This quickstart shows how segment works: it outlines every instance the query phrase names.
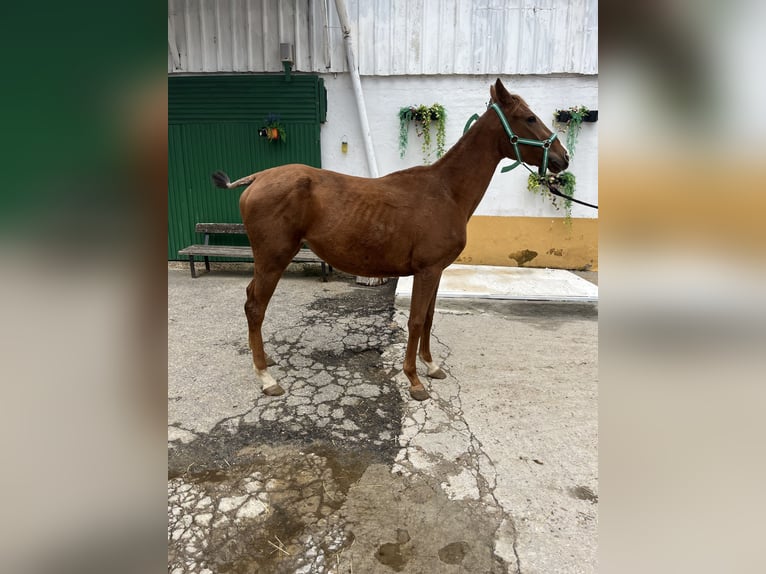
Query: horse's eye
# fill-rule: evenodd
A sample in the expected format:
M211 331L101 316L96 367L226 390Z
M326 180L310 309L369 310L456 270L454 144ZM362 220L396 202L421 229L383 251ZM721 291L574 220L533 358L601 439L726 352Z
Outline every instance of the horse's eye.
M529 116L526 121L530 124L535 123L537 118L534 116Z

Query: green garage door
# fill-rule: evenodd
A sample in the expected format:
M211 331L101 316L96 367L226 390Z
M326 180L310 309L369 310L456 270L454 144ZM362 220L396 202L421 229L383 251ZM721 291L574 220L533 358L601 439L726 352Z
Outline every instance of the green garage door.
M326 119L326 94L323 82L318 76L293 75L288 79L283 75L168 77L168 260L176 260L178 250L200 241L194 232L195 224L201 222L241 222L237 201L242 189L222 190L213 186L209 175L216 170L224 170L233 179L279 165L297 163L320 167L320 123ZM270 114L278 114L286 132L286 141L272 142L258 134Z

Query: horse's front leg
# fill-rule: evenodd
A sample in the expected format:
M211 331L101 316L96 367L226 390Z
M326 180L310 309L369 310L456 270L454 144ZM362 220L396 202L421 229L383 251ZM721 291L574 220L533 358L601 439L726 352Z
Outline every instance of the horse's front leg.
M417 375L416 366L418 343L423 336L429 309L436 292L442 272L442 268L430 268L415 274L413 281L413 287L410 314L408 322L408 340L403 369L410 382L410 395L417 401L427 400L430 396Z
M427 312L422 335L420 339L420 346L419 355L421 359L427 367L427 376L436 379L442 379L446 378L446 373L442 370L440 366L433 362L430 346L431 332L439 282L437 280L437 285L430 302Z

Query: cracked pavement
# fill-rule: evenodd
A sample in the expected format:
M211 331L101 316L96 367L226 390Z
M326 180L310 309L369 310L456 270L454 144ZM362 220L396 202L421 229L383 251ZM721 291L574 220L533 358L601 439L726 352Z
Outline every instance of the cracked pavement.
M232 572L595 572L598 493L597 444L597 315L596 306L495 301L437 301L432 349L448 375L447 380L424 380L433 398L422 403L410 400L401 366L406 340L407 311L394 308L394 282L375 288L356 286L352 277L336 272L323 284L313 266L291 266L277 287L263 324L267 351L279 364L269 369L288 393L280 398L261 395L252 369L243 306L250 273L247 265L213 266L213 272L192 280L184 264L169 266L168 571L174 574Z

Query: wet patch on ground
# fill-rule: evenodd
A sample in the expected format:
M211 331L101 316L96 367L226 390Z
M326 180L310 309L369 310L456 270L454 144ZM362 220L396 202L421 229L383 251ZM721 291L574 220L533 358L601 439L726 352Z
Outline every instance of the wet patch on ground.
M340 513L355 535L355 542L345 552L354 572L463 572L504 573L509 571L509 565L495 554L495 537L502 518L502 511L496 507L487 507L476 501L451 499L437 480L427 473L419 473L406 477L397 475L386 465L371 465L358 483L354 484Z
M236 572L325 572L331 559L353 543L353 536L338 514L351 484L359 479L369 463L367 454L335 453L320 444L310 449L300 449L294 446L252 447L240 457L251 461L223 469L184 473L168 481L168 558L169 572L183 573Z
M366 452L338 452L318 443L306 449L293 445L251 447L240 458L250 461L239 465L239 459L225 469L188 472L168 479L168 571L173 574L250 573L335 573L404 571L441 572L448 565L461 564L465 571L507 572L504 562L494 554L494 537L503 514L496 508L487 509L476 501L450 499L437 480L428 474L404 476L391 472L391 464L378 462Z

